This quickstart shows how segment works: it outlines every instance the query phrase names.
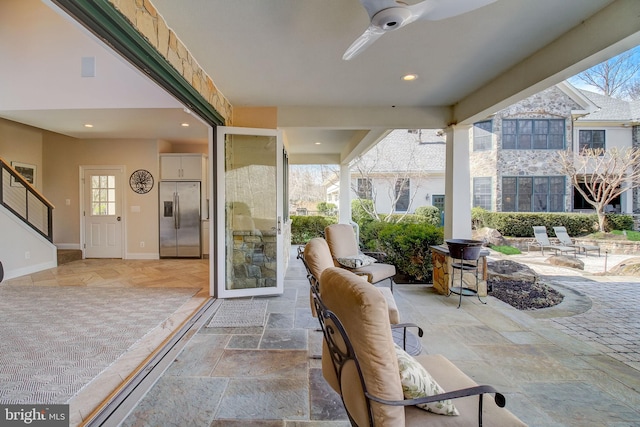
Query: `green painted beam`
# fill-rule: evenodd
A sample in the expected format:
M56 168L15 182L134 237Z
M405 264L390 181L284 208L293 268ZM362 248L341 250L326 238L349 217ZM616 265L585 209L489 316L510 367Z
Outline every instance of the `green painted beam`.
M154 81L182 102L192 111L212 126L224 125L224 119L202 95L194 89L191 85L131 24L108 0L51 0L57 5L107 44L113 49L150 77Z

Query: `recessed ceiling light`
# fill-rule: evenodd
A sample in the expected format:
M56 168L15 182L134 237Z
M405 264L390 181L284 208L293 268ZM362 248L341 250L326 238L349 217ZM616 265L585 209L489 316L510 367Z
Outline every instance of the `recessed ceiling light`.
M93 128L93 125L88 123L87 123L83 125L85 126L83 127L89 128Z
M407 81L412 81L417 79L418 77L418 75L416 74L407 74L402 77L402 80Z
M189 123L181 123L181 126L184 127L188 127L190 126Z
M321 145L323 143L319 142L316 142L313 144L317 145Z

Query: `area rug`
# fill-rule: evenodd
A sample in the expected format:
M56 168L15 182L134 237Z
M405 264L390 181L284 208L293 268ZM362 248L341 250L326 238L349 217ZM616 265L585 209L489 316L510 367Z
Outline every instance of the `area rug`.
M105 288L14 286L1 285L0 290L0 403L7 404L37 403L42 404L66 403L86 385L112 364L133 345L166 320L196 293L199 289L169 288Z
M266 311L267 307L267 301L243 300L224 300L221 305L212 318L206 327L250 327L263 326L265 322Z

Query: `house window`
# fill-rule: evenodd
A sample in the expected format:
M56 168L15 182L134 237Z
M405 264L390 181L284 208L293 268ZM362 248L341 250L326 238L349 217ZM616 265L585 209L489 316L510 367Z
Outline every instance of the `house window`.
M491 120L475 123L473 129L473 151L484 151L492 149L492 121Z
M407 179L397 179L395 186L395 211L400 212L405 212L408 210L410 199L410 179L406 178Z
M492 189L491 187L492 181L492 177L477 177L473 179L473 207L479 207L487 210L491 210Z
M357 178L357 194L358 198L363 199L372 200L372 184L371 179L367 178Z
M502 135L502 145L503 149L563 149L565 145L564 126L564 120L560 119L505 119L502 123L503 128Z
M432 204L433 206L438 208L441 212L444 211L445 200L445 196L443 195L432 195Z
M579 153L586 149L598 149L605 150L605 130L579 130Z
M91 177L91 216L99 216L116 215L116 201L115 176L109 175L96 175Z
M507 212L564 212L565 186L565 176L554 176L552 177L503 177L502 182L502 211Z
M573 188L573 210L594 210L594 206L589 203L585 199L575 186ZM613 199L605 210L605 212L611 209L619 212L621 204L621 198L619 194L618 196ZM589 195L589 192L585 183L581 182L582 183L577 184ZM596 189L600 186L595 185Z

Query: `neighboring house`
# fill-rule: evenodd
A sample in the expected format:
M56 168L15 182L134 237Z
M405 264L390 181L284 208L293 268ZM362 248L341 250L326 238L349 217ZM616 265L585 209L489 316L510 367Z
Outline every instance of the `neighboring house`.
M472 183L472 205L492 211L519 212L550 212L593 211L591 207L573 187L569 178L561 173L557 159L557 151L569 149L577 151L585 147L608 149L615 146L621 148L639 145L638 117L640 117L640 102L629 102L578 89L567 82L563 82L541 92L496 113L485 121L475 123L470 145L470 168ZM625 192L611 204L611 211L626 213L638 212L640 207L638 193Z
M444 209L445 169L445 136L441 130L415 129L399 129L391 132L374 147L351 164L351 200L358 198L374 200L377 212L385 214L392 213L413 213L418 206L435 206ZM339 186L335 180L326 184L327 201L338 204Z
M585 148L640 147L640 101L630 102L578 89L566 81L541 92L498 112L486 120L474 124L470 147L470 162L472 197L472 205L492 211L517 212L592 212L593 209L573 186L569 178L561 173L557 159L557 152L569 148L575 151ZM445 136L438 130L405 130L392 131L376 146L355 162L351 166L352 198L374 199L378 213L412 212L419 206L432 205L444 209ZM613 212L626 213L640 213L640 189L634 189L615 199L608 209ZM333 180L326 185L327 201L338 204L339 185Z

